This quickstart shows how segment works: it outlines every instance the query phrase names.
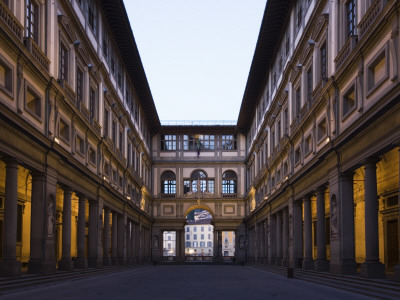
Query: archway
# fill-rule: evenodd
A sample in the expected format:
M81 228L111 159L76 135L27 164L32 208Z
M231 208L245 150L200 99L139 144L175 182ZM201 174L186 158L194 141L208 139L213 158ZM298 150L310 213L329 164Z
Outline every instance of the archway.
M214 227L212 223L213 216L210 209L203 205L197 205L192 207L185 212L186 221L185 230L185 253L186 261L212 261L214 253Z

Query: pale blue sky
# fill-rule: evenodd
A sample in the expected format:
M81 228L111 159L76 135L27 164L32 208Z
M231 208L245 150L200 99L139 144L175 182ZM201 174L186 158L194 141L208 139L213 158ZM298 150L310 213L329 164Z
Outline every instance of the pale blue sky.
M265 7L266 0L126 0L125 4L142 61L159 116L160 120L237 120L242 99Z

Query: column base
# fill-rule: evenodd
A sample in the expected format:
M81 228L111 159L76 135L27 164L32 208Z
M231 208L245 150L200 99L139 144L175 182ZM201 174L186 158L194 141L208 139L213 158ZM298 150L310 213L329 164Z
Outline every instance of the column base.
M314 266L316 271L325 272L329 271L329 262L325 260L318 260L318 259L314 261Z
M14 259L6 260L8 259L1 259L0 262L0 276L9 277L19 277L21 274L21 262Z
M361 264L361 276L367 278L385 278L385 265L380 263L381 262L365 262Z
M44 261L41 259L30 259L27 266L28 268L27 272L30 274L44 274L55 273L57 269L56 266L56 262L48 262Z
M400 282L400 263L398 266L397 264L394 268L394 279L396 282Z
M314 270L314 260L312 259L303 259L302 264L302 268L305 270Z
M88 261L84 258L77 258L74 262L74 268L80 269L84 269L88 268Z
M276 258L275 261L275 265L281 266L282 264L282 258Z
M112 257L111 260L111 264L113 265L117 265L118 263L119 262L117 257Z
M73 270L74 266L73 267L73 262L71 258L62 258L58 263L58 270L62 270L69 271Z
M118 260L118 264L123 265L127 264L126 263L126 258L124 257L119 257Z
M88 258L88 266L92 268L98 268L102 266L102 261L97 258Z
M356 275L358 274L357 269L357 263L354 261L356 260L343 260L339 262L339 264L330 263L330 270L331 272L343 275Z
M289 266L289 262L288 259L284 258L283 257L281 264L282 266L287 267Z
M103 257L103 266L107 266L111 265L111 258L109 257Z
M302 260L301 258L298 258L294 259L294 268L300 268L301 270L302 266Z

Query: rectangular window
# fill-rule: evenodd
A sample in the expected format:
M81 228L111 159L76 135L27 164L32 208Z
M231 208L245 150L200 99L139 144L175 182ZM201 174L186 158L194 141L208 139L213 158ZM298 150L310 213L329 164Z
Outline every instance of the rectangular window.
M190 240L190 234L186 234L186 240Z
M356 2L355 0L351 0L346 2L346 34L348 37L356 35Z
M68 51L66 47L60 40L59 57L59 79L66 80L67 82L68 76Z
M356 103L356 98L355 89L354 85L344 94L343 98L342 107L342 117L346 117L355 107Z
M288 110L289 109L285 108L284 113L284 130L283 132L284 134L288 134L289 122L288 114Z
M110 175L110 164L106 161L104 164L104 173L108 178Z
M90 147L89 150L89 159L90 163L94 164L95 166L96 162L96 152L93 147Z
M188 180L184 180L184 194L188 193L190 190L190 181Z
M161 135L161 150L166 151L171 151L176 150L176 135Z
M212 247L212 242L208 241L207 243L207 247Z
M0 88L2 88L6 90L7 92L11 93L12 91L12 70L7 64L0 60Z
M208 150L213 150L215 147L214 135L199 135L198 140L199 145L201 149Z
M123 131L119 131L119 147L118 147L121 152L123 149Z
M320 60L321 66L321 79L323 80L327 78L327 50L326 43L325 43L321 46L320 50L320 54L321 62Z
M214 194L214 180L208 180L207 183L207 188L209 193Z
M112 140L114 144L115 145L116 145L116 141L117 129L116 123L113 119L112 124Z
M42 103L41 99L33 90L28 87L27 86L26 99L26 106L28 111L38 118L41 118L42 108Z
M197 240L197 234L194 234L193 237L194 240Z
M313 79L312 64L307 71L307 100L310 101L311 101L312 94L313 90Z
M103 53L105 58L108 59L108 39L107 34L104 30L103 33L103 40L102 47Z
M95 5L94 0L89 0L88 3L88 8L87 10L88 16L87 18L89 26L93 32L95 34L96 34L97 26L97 18Z
M89 94L89 108L91 120L92 119L96 118L96 92L94 88L90 87Z
M201 240L204 240L204 234L201 234Z
M36 1L32 0L27 0L26 11L26 19L27 17L26 24L26 36L33 39L38 45L39 43L38 33L39 19L38 21L39 13L39 6Z
M295 94L295 102L294 117L299 117L300 113L301 105L301 90L300 86L296 89Z
M76 152L80 153L82 156L84 153L84 140L81 136L77 135L76 136L76 144L75 146Z
M61 118L60 117L59 126L59 136L65 141L69 143L70 139L70 127L68 123L64 120Z
M305 146L304 151L305 155L309 154L312 150L312 143L311 134L309 134L305 139Z
M83 93L84 95L83 88L83 81L84 77L83 72L79 67L77 67L76 80L76 90L77 100L78 102L82 102L83 100Z
M236 135L222 135L222 143L221 145L223 150L237 150L237 146Z
M327 133L327 127L326 118L324 118L318 123L317 132L317 140L320 141L325 137L326 137Z
M109 112L106 108L104 111L104 124L103 133L104 137L106 137L107 138L109 134Z
M186 241L185 243L185 247L190 248L191 246L191 242L190 241Z

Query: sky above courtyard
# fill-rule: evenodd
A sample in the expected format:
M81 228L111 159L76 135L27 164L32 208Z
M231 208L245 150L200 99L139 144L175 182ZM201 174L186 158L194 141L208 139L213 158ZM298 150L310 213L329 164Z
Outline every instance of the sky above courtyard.
M237 120L258 36L265 7L266 0L125 0L125 5L160 120Z

